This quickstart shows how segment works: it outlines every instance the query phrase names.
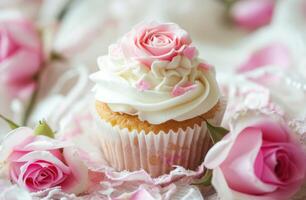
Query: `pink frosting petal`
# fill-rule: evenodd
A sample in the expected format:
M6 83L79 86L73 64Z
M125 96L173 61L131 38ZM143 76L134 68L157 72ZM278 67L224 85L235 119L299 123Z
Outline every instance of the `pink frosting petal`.
M150 83L144 80L140 80L136 85L137 90L142 92L143 91L147 90L151 88Z
M187 92L192 90L196 88L198 86L195 84L188 83L182 86L175 86L172 91L171 94L173 97L180 96L186 93Z
M187 58L191 60L197 55L197 51L195 47L188 47L183 50L183 55L187 57Z
M206 63L200 63L198 66L199 68L205 71L207 71L211 69L212 67L212 66Z

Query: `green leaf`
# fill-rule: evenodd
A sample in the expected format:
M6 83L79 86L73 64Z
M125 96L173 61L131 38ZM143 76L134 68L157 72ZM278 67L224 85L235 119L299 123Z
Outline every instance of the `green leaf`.
M54 138L54 132L52 130L46 122L45 120L41 120L43 121L39 121L39 123L34 130L34 134L37 135L42 135L52 138Z
M16 124L16 123L11 120L0 114L0 118L4 120L9 126L12 130L19 128L20 126Z
M194 185L198 185L209 186L211 185L212 175L212 170L208 169L207 169L204 175L201 179L197 180L192 183Z
M214 144L221 140L229 131L226 129L222 127L218 127L211 125L206 119L206 123L209 134L213 142L213 144Z

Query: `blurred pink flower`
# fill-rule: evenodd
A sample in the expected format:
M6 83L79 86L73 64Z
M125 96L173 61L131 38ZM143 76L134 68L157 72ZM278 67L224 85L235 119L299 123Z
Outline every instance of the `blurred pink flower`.
M213 185L222 199L252 199L256 200L263 199L274 199L283 200L288 199L296 193L305 180L306 168L305 152L295 139L288 127L282 122L272 117L255 117L253 116L237 122L232 126L229 134L209 150L204 162L206 167L213 170Z
M10 179L21 187L31 192L36 192L58 186L65 192L78 194L85 191L87 189L88 181L88 170L79 158L75 154L70 144L63 142L44 136L39 136L33 135L33 130L25 127L21 127L9 133L8 137L4 140L0 155L2 160L4 160L8 163L8 167Z
M236 2L232 8L231 13L233 20L236 24L236 25L246 29L249 30L253 30L263 26L267 25L271 22L273 15L275 4L275 0L241 0L237 2Z
M238 67L237 71L238 73L242 73L246 72L270 65L279 66L277 67L283 68L287 68L290 66L291 62L291 57L288 47L281 43L272 43L262 48L257 50L251 54L249 58L242 64Z
M42 63L42 50L39 35L33 23L19 14L12 11L1 11L0 16L0 82L4 84L9 94L14 97L27 97L35 90L36 84L34 77L38 72Z

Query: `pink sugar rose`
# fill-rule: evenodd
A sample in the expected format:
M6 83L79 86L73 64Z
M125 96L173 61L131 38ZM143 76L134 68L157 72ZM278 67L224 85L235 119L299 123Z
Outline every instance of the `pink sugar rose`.
M14 97L26 97L30 95L36 87L36 83L33 78L38 72L42 63L42 50L39 35L32 22L15 12L11 11L1 11L0 14L0 82L4 84L9 94Z
M284 123L270 117L259 117L247 118L232 125L231 132L209 150L204 162L206 167L213 170L213 178L212 183L221 198L226 200L237 199L268 200L285 200L294 195L305 180L306 170L306 155L304 150L293 138L289 129Z
M73 150L71 144L63 142L44 136L39 136L33 135L33 130L25 127L21 127L9 133L9 134L5 139L2 145L3 145L0 156L2 161L6 161L8 165L8 175L12 181L21 187L31 192L35 192L58 186L65 192L78 194L83 192L87 189L88 181L88 170L82 162L76 155Z
M150 22L152 23L138 25L125 35L119 43L119 47L120 46L125 57L137 60L149 67L151 66L152 62L156 60L171 61L173 57L177 56L179 54L185 54L191 59L196 53L196 49L189 44L191 44L191 40L187 32L179 27L178 25L171 23L164 23Z
M241 0L237 2L236 2L233 7L231 11L231 14L234 21L237 25L248 30L253 30L268 24L271 22L273 15L275 4L275 0Z

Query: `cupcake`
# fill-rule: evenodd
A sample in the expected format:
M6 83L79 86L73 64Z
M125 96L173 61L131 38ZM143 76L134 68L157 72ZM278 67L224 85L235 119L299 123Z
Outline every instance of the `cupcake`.
M95 82L94 90L95 96L95 108L97 119L97 123L101 131L98 137L100 141L102 150L109 165L119 171L124 170L134 171L142 169L148 172L151 176L156 177L169 172L176 164L189 169L196 169L203 161L206 153L212 144L207 131L205 120L209 121L213 124L218 125L222 118L225 105L220 96L220 92L216 81L214 68L198 57L198 51L193 45L188 33L177 25L172 23L162 23L152 22L139 24L121 38L117 43L110 46L108 54L98 58L99 71L91 75L91 79Z

